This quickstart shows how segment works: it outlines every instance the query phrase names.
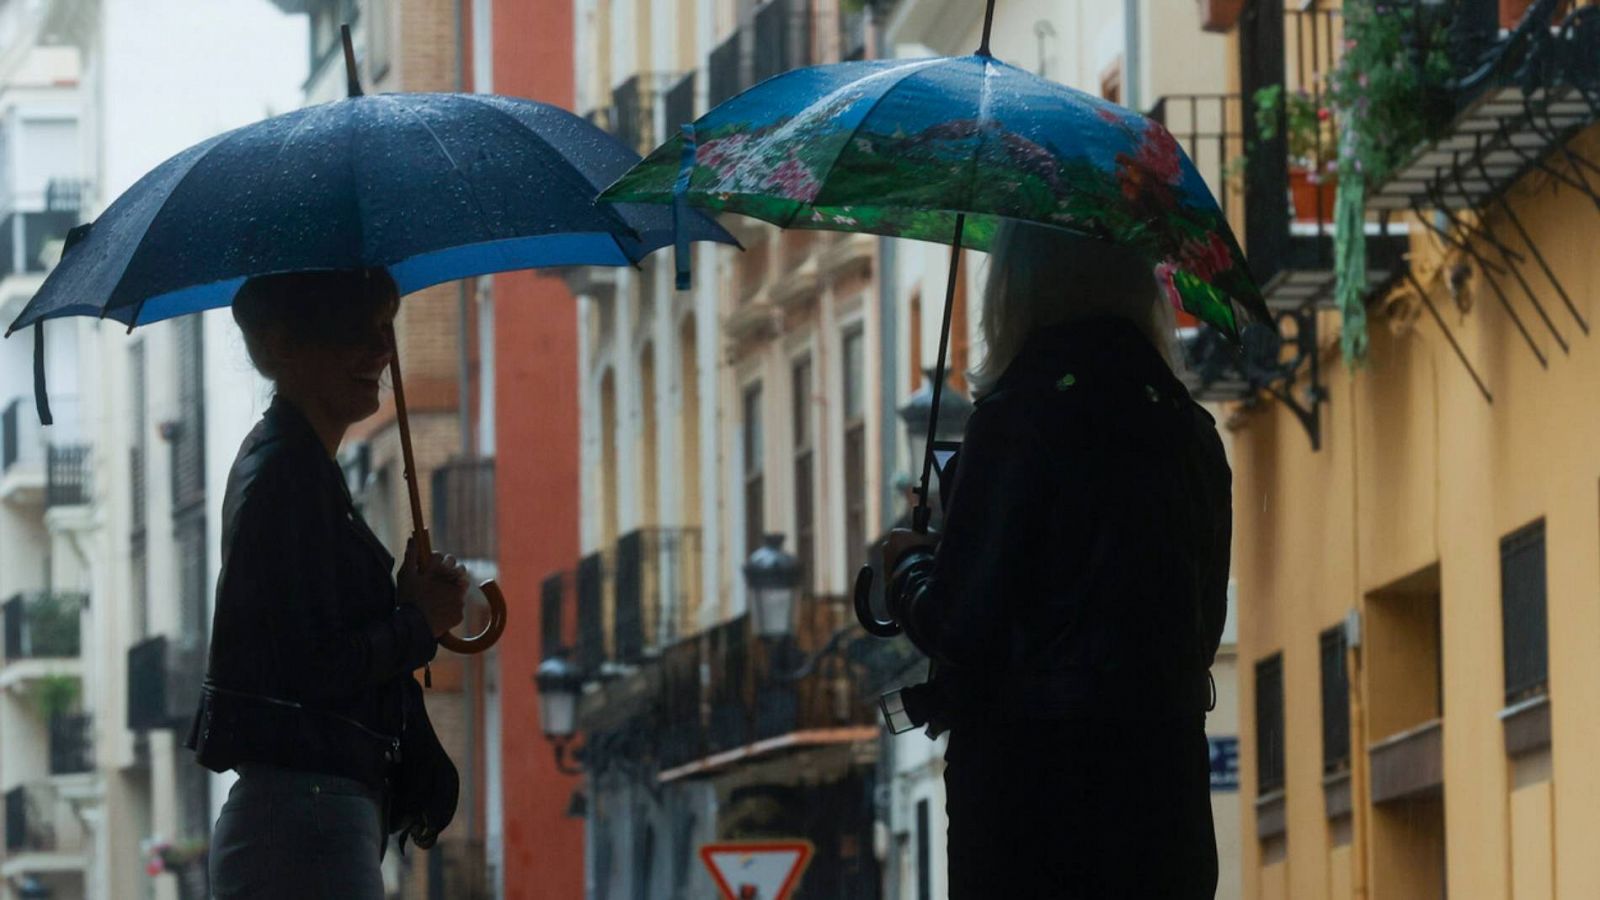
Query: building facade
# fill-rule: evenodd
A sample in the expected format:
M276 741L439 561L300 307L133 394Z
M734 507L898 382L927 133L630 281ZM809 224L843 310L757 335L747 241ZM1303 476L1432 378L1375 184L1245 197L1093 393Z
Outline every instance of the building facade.
M200 769L182 746L202 675L220 535L220 489L236 447L266 399L224 312L156 325L133 334L89 320L52 321L46 329L46 366L56 424L40 429L32 400L31 342L23 334L5 343L4 394L9 526L41 513L44 529L0 534L0 569L17 582L5 584L8 682L0 735L5 744L0 777L8 791L5 896L106 897L205 897L204 851L227 782ZM146 171L193 142L291 106L303 73L301 29L265 2L244 2L222 12L180 0L139 5L63 2L6 4L5 61L23 91L9 119L7 152L16 268L6 279L5 317L14 318L56 258L67 226L90 219ZM200 74L229 71L226 80Z
M1598 223L1592 179L1600 148L1596 101L1573 88L1583 69L1565 61L1600 59L1594 4L1535 5L1550 21L1520 17L1527 4L1462 3L1449 24L1453 47L1468 47L1470 67L1457 58L1448 124L1368 193L1367 253L1380 271L1367 298L1371 351L1359 369L1339 363L1340 317L1327 306L1328 258L1304 221L1274 236L1269 211L1245 200L1251 266L1266 271L1270 302L1308 336L1284 395L1267 403L1248 398L1233 411L1236 517L1245 896L1254 898L1581 897L1600 891L1600 863L1587 851L1598 784L1589 765L1600 729L1591 695L1600 561L1594 417L1582 411L1600 380L1592 323L1600 276L1588 238ZM1307 15L1331 27L1321 72L1343 51L1339 4L1257 6L1238 21L1231 38L1241 61L1230 86L1247 100L1264 83L1317 90L1316 69L1297 65L1293 49Z

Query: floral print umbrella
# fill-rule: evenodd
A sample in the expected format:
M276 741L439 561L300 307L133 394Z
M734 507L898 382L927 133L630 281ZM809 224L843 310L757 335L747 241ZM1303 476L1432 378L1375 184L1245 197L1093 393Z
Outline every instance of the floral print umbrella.
M1047 225L1143 249L1171 303L1236 338L1245 316L1270 317L1221 210L1195 167L1163 125L1109 102L1037 76L981 53L967 57L853 62L805 68L779 75L719 105L654 152L602 194L602 200L670 203L680 198L695 206L753 216L785 227L865 232L987 248L1000 217Z

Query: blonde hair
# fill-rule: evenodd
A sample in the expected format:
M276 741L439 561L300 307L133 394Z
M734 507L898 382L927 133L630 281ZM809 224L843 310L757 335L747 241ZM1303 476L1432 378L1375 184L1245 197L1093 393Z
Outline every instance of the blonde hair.
M1150 263L1132 249L1054 228L1002 220L991 245L986 289L980 324L985 344L985 358L968 376L981 394L992 388L1029 339L1038 329L1086 318L1111 315L1128 319L1141 331L1176 373L1182 365L1172 308L1163 298Z

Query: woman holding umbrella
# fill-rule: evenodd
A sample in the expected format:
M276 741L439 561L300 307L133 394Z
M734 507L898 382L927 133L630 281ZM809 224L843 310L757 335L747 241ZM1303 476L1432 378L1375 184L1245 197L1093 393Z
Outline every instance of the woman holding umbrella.
M1231 524L1230 472L1212 419L1189 395L1172 371L1173 318L1147 262L1129 250L1045 227L1006 223L996 237L982 323L988 354L976 375L981 391L959 455L942 539L897 530L885 550L895 617L937 668L930 686L934 731L947 730L950 897L1211 898L1218 878L1204 721L1212 697L1208 674L1225 618Z
M347 428L378 411L380 378L391 358L390 327L400 296L383 269L269 275L245 282L232 306L250 358L276 388L273 404L244 442L229 477L224 503L222 559L207 683L190 740L201 764L216 771L237 770L239 776L217 822L210 857L212 888L216 897L381 897L390 767L402 733L427 728L425 708L405 697L413 672L433 659L439 637L461 621L468 575L454 559L434 553L418 567L414 541L395 581L393 560L356 511L333 456Z

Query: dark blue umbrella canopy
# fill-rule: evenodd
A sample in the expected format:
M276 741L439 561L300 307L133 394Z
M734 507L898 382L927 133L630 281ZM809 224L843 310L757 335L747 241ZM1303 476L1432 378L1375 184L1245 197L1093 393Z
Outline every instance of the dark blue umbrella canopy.
M135 326L230 303L237 289L248 277L279 272L384 266L405 293L446 281L507 270L570 265L630 265L674 240L673 210L651 205L595 203L595 195L640 159L634 151L580 117L545 103L498 96L465 94L383 94L358 96L288 113L229 132L182 151L139 180L86 229L69 238L69 250L7 332L60 316L94 315ZM737 243L723 228L697 211L683 222L688 239Z

